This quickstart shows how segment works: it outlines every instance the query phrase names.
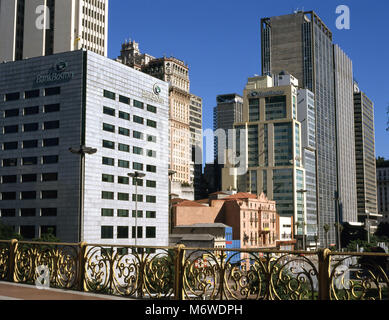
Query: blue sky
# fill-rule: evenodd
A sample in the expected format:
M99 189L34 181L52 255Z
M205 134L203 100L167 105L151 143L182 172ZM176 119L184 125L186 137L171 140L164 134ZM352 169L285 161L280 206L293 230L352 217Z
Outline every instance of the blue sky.
M212 128L212 112L218 94L231 93L242 93L248 77L261 73L260 52L260 18L292 13L295 9L314 10L334 33L334 40L349 56L353 60L354 70L354 77L359 81L360 88L375 102L376 145L377 156L389 157L389 132L386 132L386 109L389 104L389 31L388 21L389 1L383 0L332 0L322 1L274 0L270 1L256 0L190 0L144 0L140 1L110 0L109 25L109 58L116 58L120 53L121 43L130 38L140 43L140 50L157 57L164 56L174 56L186 62L190 68L191 92L202 97L204 102L203 121L203 128ZM351 30L338 30L335 25L338 16L335 11L338 5L348 5L351 13Z

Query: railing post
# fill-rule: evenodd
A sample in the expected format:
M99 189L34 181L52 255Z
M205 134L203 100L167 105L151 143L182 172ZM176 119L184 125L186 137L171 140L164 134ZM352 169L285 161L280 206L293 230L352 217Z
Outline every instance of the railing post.
M175 300L185 300L183 287L184 283L184 261L185 245L181 244L182 245L178 245L175 249L175 259L174 268L175 272L174 287L174 292Z
M8 281L10 282L14 282L15 278L15 268L16 260L15 262L16 256L16 252L18 245L18 240L14 239L12 239L10 243L9 252L9 264Z
M319 300L330 300L330 255L331 251L328 249L323 249L318 252L319 264Z
M79 280L78 287L79 291L88 291L87 286L85 286L85 275L86 269L85 271L86 257L86 253L87 243L83 242L82 241L79 245L79 258L78 256L79 264L79 272L80 272L79 276Z

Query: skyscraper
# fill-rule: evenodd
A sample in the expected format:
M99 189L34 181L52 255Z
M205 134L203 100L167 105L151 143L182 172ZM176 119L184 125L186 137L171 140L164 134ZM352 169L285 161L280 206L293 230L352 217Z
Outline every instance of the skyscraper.
M326 238L324 228L327 224L330 230L328 234L329 244L336 244L336 230L334 226L337 219L336 210L340 202L344 203L344 220L352 222L356 218L352 202L356 200L352 189L355 185L352 174L353 170L352 158L345 156L345 152L352 152L352 148L342 138L349 139L352 134L351 130L350 97L349 93L351 68L350 63L338 47L333 48L332 33L314 11L306 12L300 12L292 14L269 18L261 19L262 47L262 74L276 74L285 70L298 78L301 87L308 89L315 95L316 107L316 152L317 190L318 228L320 244L324 246ZM338 158L337 137L341 147L345 147L344 152ZM341 123L337 126L337 104L339 113L345 112L345 116L340 116ZM347 168L345 172L341 172L338 185L338 169ZM336 136L347 132L348 137Z
M377 186L375 148L374 112L374 104L366 95L366 94L359 90L358 86L355 83L354 92L355 143L356 157L356 169L358 216L359 222L364 222L367 218L374 221L370 225L377 228L377 216L378 212L377 203Z
M0 0L0 32L3 36L0 48L0 61L11 61L82 49L86 49L107 57L108 13L108 0Z

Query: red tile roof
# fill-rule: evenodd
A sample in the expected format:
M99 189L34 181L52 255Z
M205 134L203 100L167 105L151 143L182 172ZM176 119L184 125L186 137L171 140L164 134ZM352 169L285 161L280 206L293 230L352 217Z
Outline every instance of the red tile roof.
M226 199L256 199L258 198L257 195L255 195L250 193L246 193L240 192L242 193L237 193L237 194L226 197Z
M193 201L191 201L186 200L176 204L175 206L178 207L203 207L205 206L201 204Z

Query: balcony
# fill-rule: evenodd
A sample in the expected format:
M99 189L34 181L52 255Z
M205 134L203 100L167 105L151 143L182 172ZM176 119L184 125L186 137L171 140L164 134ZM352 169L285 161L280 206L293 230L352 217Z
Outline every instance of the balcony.
M89 244L20 242L14 241L0 241L0 281L4 281L32 285L41 284L55 288L136 299L215 300L378 300L389 300L389 269L388 262L389 254L371 253L337 253L326 249L315 252L283 251L260 249L231 249L187 248L181 245L176 247L141 247Z

